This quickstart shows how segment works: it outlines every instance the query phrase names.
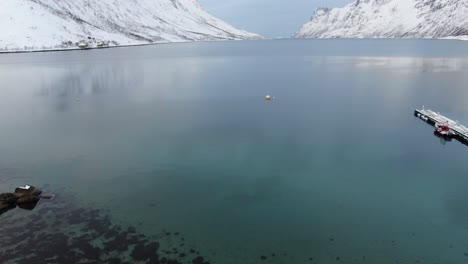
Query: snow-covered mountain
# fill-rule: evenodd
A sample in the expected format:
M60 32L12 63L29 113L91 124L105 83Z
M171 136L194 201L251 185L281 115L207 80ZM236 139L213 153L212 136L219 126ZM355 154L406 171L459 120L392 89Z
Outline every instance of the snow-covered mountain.
M342 8L320 8L315 11L310 21L303 26L293 37L299 38L440 38L468 36L468 0L358 0Z
M210 15L201 8L197 0L0 0L0 49L31 49L76 47L80 41L92 46L97 43L115 45L141 44L155 42L198 41L203 40L223 40L256 39L260 36L236 28Z

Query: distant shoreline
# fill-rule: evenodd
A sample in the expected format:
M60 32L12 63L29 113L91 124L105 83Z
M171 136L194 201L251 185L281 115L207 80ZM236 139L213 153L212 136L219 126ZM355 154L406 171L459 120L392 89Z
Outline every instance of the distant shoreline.
M116 48L137 47L157 45L177 44L196 43L222 42L239 41L250 41L273 40L338 40L441 40L464 41L468 41L468 36L464 37L457 37L435 38L287 38L265 39L256 39L234 40L217 40L195 41L188 41L166 42L148 43L132 44L120 45L101 47L95 47L81 48L77 47L69 48L60 48L42 49L22 50L0 51L0 55L5 54L37 53L58 52L75 51L84 50L92 50L109 49Z
M20 50L4 51L0 51L0 55L3 54L8 54L29 53L38 53L55 52L74 51L78 51L82 50L84 51L89 50L110 49L114 48L137 47L154 45L169 44L180 44L185 43L206 42L210 42L233 41L239 41L237 40L222 40L218 41L188 41L166 42L143 43L136 44L132 44L120 45L100 47L93 47L81 48L77 47L67 48L60 48L42 49Z
M114 46L98 47L93 47L81 48L77 47L69 48L60 48L42 49L20 50L4 51L0 51L0 54L9 54L28 53L39 53L54 52L73 51L84 50L82 51L89 50L108 49L113 48L134 47L140 46L155 45L161 44L176 43L186 43L184 42L169 42L167 43L152 43L136 44L118 45Z
M265 40L263 39L240 39L236 40L215 40L193 41L186 41L164 42L143 43L133 44L118 45L112 46L96 47L78 48L80 47L64 48L38 49L22 50L0 51L0 55L3 54L10 54L31 53L39 53L52 52L73 51L77 51L84 50L82 51L91 50L110 49L115 48L138 47L145 46L160 45L175 44L198 43L220 42L243 41L252 41Z

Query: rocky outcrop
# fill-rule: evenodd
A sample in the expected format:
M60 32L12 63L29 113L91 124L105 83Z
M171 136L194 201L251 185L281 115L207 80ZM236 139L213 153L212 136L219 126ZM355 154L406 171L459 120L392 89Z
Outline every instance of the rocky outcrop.
M27 185L24 187L20 187L16 188L14 193L6 193L0 194L0 215L8 211L17 207L17 206L23 209L30 210L34 209L38 201L42 198L50 198L50 196L41 196L42 192L41 190L36 188L32 186Z
M15 194L11 193L3 193L5 194L0 194L0 215L16 207L16 202L18 199Z

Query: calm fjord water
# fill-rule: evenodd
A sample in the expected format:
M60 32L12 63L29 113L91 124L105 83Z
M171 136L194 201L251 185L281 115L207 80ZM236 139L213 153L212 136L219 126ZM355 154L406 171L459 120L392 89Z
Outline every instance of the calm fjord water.
M127 226L136 226L138 231L149 236L160 234L164 230L183 234L186 242L199 250L213 263L468 263L468 148L457 142L443 143L432 134L432 128L413 117L413 110L424 105L468 124L468 42L418 40L279 40L271 41L176 44L114 49L32 54L0 55L0 192L6 192L18 184L30 183L58 193L57 200L77 199L82 206L108 210L112 222ZM0 217L24 218L33 213L16 209ZM266 93L275 96L271 102L264 101Z

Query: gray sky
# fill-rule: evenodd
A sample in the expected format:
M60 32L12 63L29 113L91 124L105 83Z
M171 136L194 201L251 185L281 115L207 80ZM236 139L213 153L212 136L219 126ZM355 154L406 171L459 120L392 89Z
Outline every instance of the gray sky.
M356 0L199 0L200 4L211 14L237 27L269 37L289 37L308 21L313 12L316 7L339 7L352 2Z

